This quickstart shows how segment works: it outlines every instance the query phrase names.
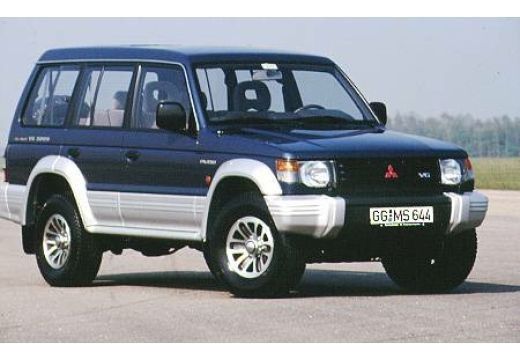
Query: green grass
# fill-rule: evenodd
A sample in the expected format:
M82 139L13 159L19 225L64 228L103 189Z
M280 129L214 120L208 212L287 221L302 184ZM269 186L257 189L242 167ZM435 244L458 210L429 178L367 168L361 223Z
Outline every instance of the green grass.
M520 157L513 158L471 158L476 178L476 187L482 189L515 190L520 190Z
M520 190L520 157L514 158L472 158L472 161L476 178L476 187L483 189L516 190ZM3 169L5 163L4 159L0 156L0 170Z

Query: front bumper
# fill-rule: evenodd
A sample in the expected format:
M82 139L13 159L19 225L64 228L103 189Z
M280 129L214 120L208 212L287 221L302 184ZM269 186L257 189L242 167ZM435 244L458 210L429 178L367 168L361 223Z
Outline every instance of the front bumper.
M283 233L289 233L310 236L314 238L320 238L333 237L339 233L345 222L345 199L338 197L331 197L324 195L292 195L290 196L265 196L265 200L272 217L278 230Z
M443 194L451 199L451 213L449 225L446 233L456 233L477 227L481 225L485 217L488 207L488 198L484 195L476 191L471 192L467 192L463 194L449 193Z
M461 194L447 193L441 195L422 197L378 197L354 198L332 197L321 195L266 196L265 201L279 232L308 236L316 239L325 238L335 238L340 234L361 232L373 230L379 233L384 233L386 229L370 227L368 216L370 207L385 206L407 206L430 205L434 206L436 223L428 230L440 234L452 234L477 227L483 222L488 206L488 200L486 196L478 192L474 191Z

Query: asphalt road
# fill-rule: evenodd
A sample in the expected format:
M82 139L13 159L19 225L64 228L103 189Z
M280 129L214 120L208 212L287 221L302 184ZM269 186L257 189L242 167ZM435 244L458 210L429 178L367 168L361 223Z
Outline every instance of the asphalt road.
M121 256L105 254L100 273L93 286L85 288L51 288L40 278L34 257L23 255L18 225L0 220L0 342L7 342L221 342L287 341L292 342L332 341L347 342L520 342L520 192L486 191L491 201L488 217L479 231L479 253L476 265L467 282L451 294L439 295L411 295L398 290L386 276L380 263L310 265L297 292L286 299L236 299L218 285L207 270L201 254L193 250L182 250L171 257L147 258L129 250Z

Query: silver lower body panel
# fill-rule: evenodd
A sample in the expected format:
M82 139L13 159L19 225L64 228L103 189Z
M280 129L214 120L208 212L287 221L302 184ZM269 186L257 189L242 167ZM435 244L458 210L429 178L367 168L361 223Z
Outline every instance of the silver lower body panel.
M22 210L24 198L25 196L26 186L18 185L14 185L6 183L0 183L0 217L17 223L21 223L22 217Z

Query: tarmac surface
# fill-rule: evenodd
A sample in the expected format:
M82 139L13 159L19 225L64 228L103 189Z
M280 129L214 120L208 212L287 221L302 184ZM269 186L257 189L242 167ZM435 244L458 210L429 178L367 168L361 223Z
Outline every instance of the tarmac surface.
M216 282L208 271L201 254L194 250L184 249L171 256L150 259L128 249L119 257L106 252L98 278L92 286L84 288L53 288L48 286L40 276L33 256L24 255L21 246L20 227L0 219L0 342L520 342L520 192L504 191L484 191L490 197L490 209L483 225L479 229L479 252L475 266L467 282L450 294L436 295L420 295L408 294L396 287L387 277L379 263L309 265L297 292L284 299L241 299L233 297Z

